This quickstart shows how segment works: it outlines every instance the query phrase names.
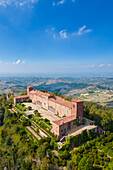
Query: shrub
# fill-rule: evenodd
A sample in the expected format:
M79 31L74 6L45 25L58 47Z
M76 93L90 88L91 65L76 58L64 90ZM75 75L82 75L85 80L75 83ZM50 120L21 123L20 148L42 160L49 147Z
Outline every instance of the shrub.
M15 130L17 134L20 130L20 127L18 126L16 126Z
M23 125L24 126L31 126L31 122L29 120L25 119L25 121L24 119L22 123Z
M39 114L38 110L34 110L34 114L38 117L41 117L40 112Z
M32 102L30 98L29 98L25 100L27 101L25 102Z
M38 110L34 110L34 114L38 113Z
M31 114L27 116L29 117L28 118L30 119L34 116Z
M20 105L23 107L25 107L25 105L23 104Z
M37 128L36 131L37 135L39 132L39 128Z
M86 119L83 119L82 124L84 125L86 123Z
M26 131L22 129L21 131L20 129L20 134L22 137L25 133L26 135Z
M27 109L24 107L20 104L16 104L16 107L21 111L25 111Z
M73 124L79 126L79 122L76 118L73 122L75 123Z
M62 151L59 153L59 157L62 159L63 159L67 160L70 156L69 152L65 150L66 151Z
M50 119L49 121L46 117L44 120L44 122L50 122Z
M32 107L30 106L28 106L27 110L32 110Z
M9 146L7 145L11 146L12 144L12 140L9 136L6 140L6 146Z

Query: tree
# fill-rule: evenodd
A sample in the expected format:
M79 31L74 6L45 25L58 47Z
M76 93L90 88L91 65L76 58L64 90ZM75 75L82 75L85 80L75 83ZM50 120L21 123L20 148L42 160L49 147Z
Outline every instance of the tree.
M34 110L34 114L38 113L38 110Z
M32 107L30 106L28 106L27 110L32 110Z
M20 127L18 126L15 127L15 132L18 133L20 131Z
M93 168L93 162L91 161L92 160L86 157L84 157L80 160L79 165L80 170L92 170Z
M53 169L51 167L51 169L48 167L50 166L49 163L48 159L46 157L42 159L44 160L41 161L41 168L39 169L44 170L49 170L49 168L51 170Z
M25 100L27 101L25 102L31 102L31 99L29 98Z
M27 116L29 117L28 118L30 119L34 116L31 114Z
M78 165L81 159L81 157L76 155L75 153L72 158L72 160L75 166L79 166Z
M29 160L27 161L23 161L22 164L22 170L31 170L32 163L31 159L29 162Z
M4 107L0 106L0 126L4 125L3 124L4 117L5 109Z
M40 112L39 114L38 110L34 110L34 114L38 117L41 117Z
M40 91L44 93L48 93L48 91L43 89L40 89Z
M6 140L6 146L9 146L7 145L11 146L12 144L12 140L9 136Z
M27 92L24 92L20 94L20 96L25 95L27 95Z
M69 152L66 150L61 152L60 151L59 156L62 160L63 159L67 160L70 156Z
M13 115L9 110L5 110L4 118L4 122L9 118L13 117Z
M7 101L11 106L14 102L14 96L10 96L8 100Z
M78 170L78 166L75 166L74 162L71 160L72 161L68 161L67 164L67 170Z

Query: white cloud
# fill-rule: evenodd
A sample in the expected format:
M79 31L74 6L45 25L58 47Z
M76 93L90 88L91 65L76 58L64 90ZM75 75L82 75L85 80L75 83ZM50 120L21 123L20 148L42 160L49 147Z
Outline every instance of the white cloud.
M109 64L107 65L110 67L113 65Z
M58 5L63 4L64 4L65 0L62 0L57 3Z
M103 67L104 65L105 64L100 64L99 67Z
M53 6L57 6L62 5L68 0L61 0L57 2L55 2L57 3L53 2ZM75 0L70 0L71 2L75 2ZM56 0L54 0L54 1L55 1Z
M8 62L4 63L5 64L13 65L11 64L16 65L21 64L25 64L26 61L25 60L21 61L19 58L17 61L12 63ZM1 60L0 63L3 63Z
M80 27L78 31L72 34L75 35L83 35L84 33L88 33L93 31L90 29L86 29L86 25L85 25L81 27Z
M38 0L0 0L0 6L5 7L12 5L18 7L26 6L27 5L28 6L38 2Z
M64 39L76 36L78 36L88 33L92 32L92 30L90 29L86 29L86 25L85 25L81 27L80 27L78 31L68 33L67 29L66 31L65 29L58 32L55 27L49 28L51 29L47 29L45 30L50 36L51 34L54 39L58 39L63 38Z
M25 64L25 60L24 61L23 59L22 64Z
M57 39L57 37L55 33L53 33L53 38L56 39Z
M94 63L93 65L89 66L92 68L95 68L96 67Z
M56 5L53 1L53 6L55 6Z
M67 31L66 30L62 30L58 32L57 32L55 27L53 27L50 29L45 31L49 34L52 35L53 38L56 39L60 39L60 38L64 39L68 38Z
M57 39L56 33L55 29L57 28L53 27L49 29L47 29L44 31L50 35L53 35L51 36L55 39Z
M61 5L65 3L65 0L62 0L58 2L57 3L53 2L53 6L57 6Z
M83 31L86 33L92 32L92 29L88 29Z
M113 65L111 64L102 64L98 65L92 64L93 65L83 66L83 68L97 68L110 67Z
M22 61L18 60L17 61L12 63L14 66L16 64L17 65Z
M20 60L17 60L16 64L19 64L20 62Z
M91 64L93 65L81 66L84 68L96 68L96 65L95 64Z
M64 39L68 38L67 31L65 30L61 30L59 33L60 37Z
M84 30L86 27L86 25L85 25L81 27L80 27L77 33L78 35L82 35Z

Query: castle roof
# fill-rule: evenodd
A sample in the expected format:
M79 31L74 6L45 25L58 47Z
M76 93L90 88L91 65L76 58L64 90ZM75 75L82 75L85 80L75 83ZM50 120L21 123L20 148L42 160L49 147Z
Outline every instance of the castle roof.
M72 102L79 103L77 102L83 102L83 100L77 99L72 99L72 101L71 102L64 99L65 98L63 98L56 96L52 95L54 94L45 93L37 90L33 90L29 92L31 93L29 94L37 95L41 97L46 96L48 97L48 100L52 101L59 104L69 108L70 108L71 110L72 106L73 103Z
M49 100L64 106L70 108L71 110L72 106L72 102L66 100L57 96L56 96L49 98Z
M76 116L74 115L69 116L64 118L62 118L58 120L52 122L56 124L59 126L63 125L64 124L72 121L76 119Z
M79 102L83 102L83 100L79 99L73 99L70 101L78 103Z
M49 97L51 95L49 93L45 93L37 90L34 90L30 91L30 94L32 94L40 96L40 97L45 96Z
M16 99L20 99L25 98L29 98L29 96L27 95L21 95L23 96L18 96L14 98Z

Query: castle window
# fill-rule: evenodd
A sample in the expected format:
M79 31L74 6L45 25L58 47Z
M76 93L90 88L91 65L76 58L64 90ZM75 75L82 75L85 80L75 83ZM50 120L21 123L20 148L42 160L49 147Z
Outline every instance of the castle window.
M73 103L73 108L75 108L75 105Z

